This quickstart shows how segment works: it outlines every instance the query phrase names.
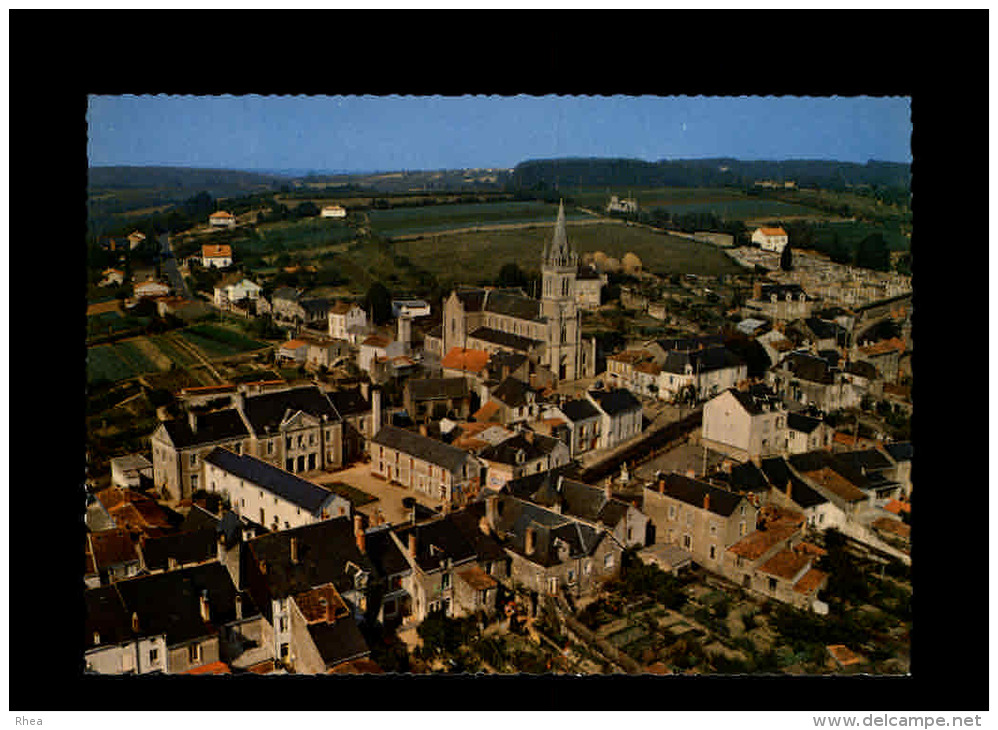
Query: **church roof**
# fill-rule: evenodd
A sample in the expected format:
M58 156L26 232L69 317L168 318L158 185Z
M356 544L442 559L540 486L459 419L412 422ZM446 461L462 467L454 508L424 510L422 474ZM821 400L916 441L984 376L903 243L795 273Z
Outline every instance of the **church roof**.
M550 248L545 250L544 257L544 263L562 266L566 265L577 266L577 255L567 239L563 201L560 201L558 215Z

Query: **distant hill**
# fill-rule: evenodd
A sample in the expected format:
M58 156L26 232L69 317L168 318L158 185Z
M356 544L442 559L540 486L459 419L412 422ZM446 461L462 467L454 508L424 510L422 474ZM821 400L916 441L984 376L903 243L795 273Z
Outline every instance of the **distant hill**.
M819 160L747 161L727 158L649 161L619 158L564 158L546 160L528 160L517 165L512 174L513 186L526 189L542 186L581 187L593 186L708 187L729 185L752 186L755 182L768 181L780 182L793 181L800 187L816 186L829 189L843 189L848 186L869 185L910 188L910 164L872 161L865 164Z
M233 170L150 166L96 166L88 169L88 186L94 190L152 189L177 191L180 195L189 194L205 190L215 196L239 194L289 183L289 178L273 174Z

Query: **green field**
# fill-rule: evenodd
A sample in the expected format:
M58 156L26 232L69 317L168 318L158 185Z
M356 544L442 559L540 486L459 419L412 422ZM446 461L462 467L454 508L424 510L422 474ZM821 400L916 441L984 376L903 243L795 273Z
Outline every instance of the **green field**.
M808 206L750 196L737 189L711 188L650 188L633 190L615 189L611 193L623 198L633 198L638 201L639 209L647 211L653 208L664 208L674 215L689 213L712 213L719 217L730 221L747 220L763 217L821 215L820 211ZM603 211L610 198L611 192L587 189L568 192L577 204Z
M858 243L868 236L875 233L881 234L889 249L893 251L907 251L910 247L910 240L895 229L861 222L837 222L833 223L815 224L815 238L823 244L830 242L833 236L837 234L841 242L847 246L850 250L854 250Z
M550 227L541 228L428 236L420 240L400 241L394 244L397 253L408 258L415 264L433 273L440 281L472 283L496 278L500 268L507 263L516 263L524 270L539 271L543 248L553 234ZM658 233L643 227L607 223L600 224L568 226L568 237L579 253L601 251L618 259L628 252L632 252L640 258L646 270L662 273L686 273L709 275L740 273L741 268L716 247Z
M375 231L389 237L424 234L478 226L525 223L554 223L557 217L558 206L536 201L517 201L511 202L429 206L370 211L368 216ZM567 211L566 220L591 219L589 214L576 211Z
M245 235L234 237L232 241L234 255L239 256L265 256L274 253L315 250L344 243L356 237L356 231L344 221L317 217L296 221L285 221L263 224Z
M186 328L179 333L188 342L192 344L208 357L224 357L267 347L267 343L254 340L229 328L208 324L201 324Z

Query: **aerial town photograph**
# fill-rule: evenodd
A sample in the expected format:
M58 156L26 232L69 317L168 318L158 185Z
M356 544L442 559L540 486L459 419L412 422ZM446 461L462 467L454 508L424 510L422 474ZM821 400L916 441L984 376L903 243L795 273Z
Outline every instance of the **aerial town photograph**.
M642 675L907 676L912 659L913 344L911 99L903 97L130 95L92 94L87 99L85 478L78 500L85 522L81 667L87 675L302 675Z

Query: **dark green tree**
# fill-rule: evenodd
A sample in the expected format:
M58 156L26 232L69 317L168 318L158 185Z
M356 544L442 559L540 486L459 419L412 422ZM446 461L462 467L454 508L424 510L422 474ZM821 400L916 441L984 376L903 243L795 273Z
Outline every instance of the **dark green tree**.
M793 260L791 247L788 243L782 250L780 258L780 266L781 270L787 272L793 270Z
M392 317L392 308L391 295L386 286L379 281L376 281L370 286L366 295L365 302L366 309L374 324L379 325L388 323Z
M890 267L890 252L881 233L873 233L862 240L857 247L855 262L857 266L880 271L888 271Z
M505 264L500 268L497 281L498 285L502 287L521 287L526 288L528 280L526 275L515 262L510 262Z

